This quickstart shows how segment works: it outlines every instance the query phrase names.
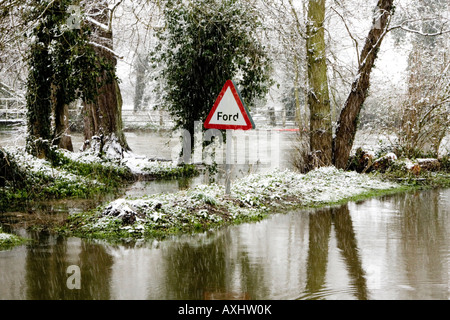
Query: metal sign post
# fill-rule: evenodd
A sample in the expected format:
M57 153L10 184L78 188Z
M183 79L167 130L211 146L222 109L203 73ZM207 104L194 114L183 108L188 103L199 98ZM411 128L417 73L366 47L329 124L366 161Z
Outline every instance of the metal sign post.
M205 129L215 129L226 130L226 166L225 189L225 195L231 195L231 182L232 160L232 148L233 130L249 130L255 128L255 125L247 108L243 102L240 94L233 81L228 80L222 89L204 124Z
M232 162L232 145L233 131L229 129L226 132L226 166L225 187L225 193L227 196L231 195L231 181L232 165L231 160Z

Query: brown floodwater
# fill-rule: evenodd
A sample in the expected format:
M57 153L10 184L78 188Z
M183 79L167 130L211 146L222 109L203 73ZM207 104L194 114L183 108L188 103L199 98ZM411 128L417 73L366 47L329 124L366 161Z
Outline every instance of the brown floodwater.
M450 189L401 194L347 204L339 207L275 214L258 223L249 223L200 234L173 237L168 240L116 245L96 241L52 236L45 232L27 232L21 228L18 233L33 238L34 242L0 253L0 299L245 299L428 299L447 300L450 296ZM79 287L74 289L68 283L72 278L71 266L77 267Z
M0 225L6 230L35 240L10 250L0 251L0 299L166 299L359 299L427 299L448 300L450 296L450 188L394 195L348 204L338 207L277 213L258 223L248 223L199 234L173 237L165 240L113 245L104 242L51 235L44 229L30 231L32 226L63 221L68 214L88 210L117 196L113 195L85 200L66 200L38 203L24 211L0 213ZM122 190L121 196L138 196L151 193L175 192L204 182L204 175L190 179L133 183ZM128 140L135 152L169 159L172 151L168 137L163 134L128 133ZM281 165L287 167L289 144L294 138L286 134L281 141ZM21 144L20 137L12 133L0 133L0 145ZM248 165L240 174L259 169ZM75 146L82 143L81 136L74 136Z

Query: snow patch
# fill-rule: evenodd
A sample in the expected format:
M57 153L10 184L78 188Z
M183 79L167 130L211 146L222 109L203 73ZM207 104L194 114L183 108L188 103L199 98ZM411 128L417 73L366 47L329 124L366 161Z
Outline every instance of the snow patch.
M15 237L15 236L8 234L4 233L0 233L0 242L6 241L10 241L16 238Z
M152 229L169 228L174 227L179 229L186 225L205 224L221 222L224 218L215 211L223 212L230 220L245 217L259 217L278 206L301 205L307 206L337 202L374 190L388 190L399 186L395 183L385 182L367 175L339 170L333 167L325 167L303 174L287 170L283 171L277 170L263 174L252 174L233 182L230 198L224 195L224 187L214 184L197 186L191 189L170 194L157 194L135 199L118 199L109 204L106 208L99 210L100 218L90 217L94 221L85 227L92 230L103 228L113 221L123 221L121 229L125 228L131 232L142 232L147 228Z

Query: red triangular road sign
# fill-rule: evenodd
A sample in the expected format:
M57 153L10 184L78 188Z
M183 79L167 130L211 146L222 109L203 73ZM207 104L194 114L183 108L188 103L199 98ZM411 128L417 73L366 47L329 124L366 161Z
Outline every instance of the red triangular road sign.
M225 84L218 97L203 126L208 129L215 129L248 130L254 128L255 126L248 110L243 102L237 89L233 81L228 80Z

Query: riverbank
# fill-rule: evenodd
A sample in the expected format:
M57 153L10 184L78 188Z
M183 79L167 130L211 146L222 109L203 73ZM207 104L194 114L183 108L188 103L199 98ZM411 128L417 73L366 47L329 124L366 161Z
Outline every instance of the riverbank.
M132 241L166 237L177 234L209 231L228 225L261 220L270 214L300 208L327 206L383 195L418 189L440 187L450 187L450 177L448 173L448 162L441 162L441 171L424 170L410 170L416 166L402 160L393 162L382 170L374 170L371 174L339 170L333 167L320 168L304 174L288 170L276 170L271 172L252 174L233 182L231 195L226 197L224 187L218 184L200 185L190 189L166 194L157 194L136 198L120 198L87 212L71 214L64 223L45 228L63 235L86 238L105 239L109 241ZM83 198L89 198L95 195L109 193L132 181L140 180L171 179L196 175L198 171L194 165L178 166L169 161L163 161L127 154L120 160L106 159L87 153L72 153L58 150L52 162L37 159L27 154L23 148L0 148L4 159L13 170L0 187L0 211L4 211L18 203L29 203L33 200Z
M77 237L101 239L112 241L143 240L151 238L164 238L168 236L184 233L202 232L233 224L262 220L270 214L302 207L316 207L340 204L345 202L409 190L413 187L407 185L383 180L379 177L340 170L333 167L326 167L314 170L306 174L302 174L288 170L282 171L277 170L267 173L249 175L233 182L230 195L225 195L224 187L216 184L198 186L189 190L166 194L158 194L137 198L122 198L89 212L71 215L66 226L58 230L64 234Z
M304 174L288 170L283 171L277 170L267 173L252 174L233 182L231 195L225 195L224 187L216 184L202 185L189 190L166 195L158 194L140 198L122 198L89 212L71 216L64 231L72 235L82 237L106 239L111 241L136 240L151 238L164 238L173 234L200 232L211 230L227 225L261 220L271 213L288 211L297 208L317 207L341 204L346 202L402 192L435 188L450 188L450 162L447 157L440 159L398 159L394 154L389 153L367 164L367 158L362 153L358 159L358 152L352 163L360 164L351 171L338 170L333 167L320 168Z
M27 242L28 240L19 236L3 232L3 231L0 226L0 251L5 250L7 250L16 246L21 245Z
M113 193L128 183L140 180L153 180L170 179L193 176L199 173L193 165L183 165L179 166L169 161L161 161L129 153L119 160L101 157L88 152L73 153L62 150L55 150L51 160L38 159L26 152L24 147L7 147L0 149L0 212L23 207L35 201L78 198L89 198L99 194Z

